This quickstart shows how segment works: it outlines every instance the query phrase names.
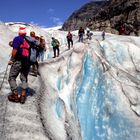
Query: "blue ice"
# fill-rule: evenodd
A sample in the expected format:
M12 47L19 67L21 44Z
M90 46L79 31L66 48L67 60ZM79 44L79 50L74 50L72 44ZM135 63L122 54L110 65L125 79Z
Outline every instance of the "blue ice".
M81 74L79 76L77 80L77 87L75 92L76 94L77 113L80 123L83 140L129 140L132 133L133 133L131 129L134 126L117 110L117 102L119 102L117 98L115 91L113 88L112 81L108 79L106 79L105 75L103 72L99 62L94 61L90 55L86 53L85 58L85 60L83 64L83 70Z

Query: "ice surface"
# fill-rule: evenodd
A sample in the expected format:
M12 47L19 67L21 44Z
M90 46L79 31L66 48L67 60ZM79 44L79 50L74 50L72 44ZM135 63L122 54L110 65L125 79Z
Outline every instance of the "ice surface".
M93 32L93 40L88 40L84 39L84 43L78 43L77 31L72 32L74 36L74 46L68 52L67 47L66 36L67 32L56 30L58 29L43 29L39 27L31 25L27 27L29 31L34 30L39 35L44 35L47 45L46 60L39 64L39 68L40 76L36 77L29 76L29 83L30 91L34 91L33 96L28 96L27 102L24 105L8 102L7 95L10 91L10 89L6 77L0 95L0 140L4 140L8 139L13 140L17 139L30 140L47 140L51 139L56 140L135 140L140 140L140 60L140 37L122 36L107 34L105 41L101 41L101 32ZM11 49L8 45L9 41L14 37L20 24L0 24L0 49L1 47L0 56L0 82L2 82L9 57ZM52 58L53 54L51 45L51 36L58 38L61 44L60 50L60 57L56 58ZM8 77L9 68L6 76ZM17 83L20 83L19 78Z

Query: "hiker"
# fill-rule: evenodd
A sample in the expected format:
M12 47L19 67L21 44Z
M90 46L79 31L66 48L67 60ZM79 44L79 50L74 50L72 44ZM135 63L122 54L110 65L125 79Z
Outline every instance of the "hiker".
M121 27L121 35L125 35L125 26L123 24Z
M26 35L26 28L22 27L19 28L18 36L13 39L13 43L12 46L13 46L11 59L10 60L8 63L11 66L9 74L9 80L8 78L9 83L12 93L13 94L8 95L8 100L14 102L19 102L23 104L25 103L26 97L26 91L28 86L27 81L28 83L28 79L27 78L30 66L29 63L29 47L30 47L28 43L25 39ZM21 85L22 89L21 95L18 93L16 80L19 74L20 74L20 79L22 83Z
M105 31L103 29L102 36L102 40L105 40Z
M92 34L88 28L87 32L86 36L87 34L87 39L91 40L92 38L90 37L94 34L93 33Z
M38 41L36 35L34 31L31 31L30 33L30 37L26 37L26 39L28 42L30 46L30 65L32 68L31 73L32 71L32 75L37 77L38 72L38 68L39 66L37 60L37 58L39 54L39 45L40 43L38 38Z
M46 50L46 45L45 40L43 36L41 36L40 39L39 51L38 60L39 62L41 60L43 63L44 59L44 53Z
M83 37L85 33L84 29L81 27L80 28L78 32L79 38L79 42L83 42Z
M67 37L68 49L70 49L70 45L72 48L73 44L72 35L70 32L70 30L67 35Z
M54 57L52 58L59 57L59 46L60 44L58 40L53 37L52 36L52 40L51 44L53 47ZM57 57L56 54L56 50L57 52Z

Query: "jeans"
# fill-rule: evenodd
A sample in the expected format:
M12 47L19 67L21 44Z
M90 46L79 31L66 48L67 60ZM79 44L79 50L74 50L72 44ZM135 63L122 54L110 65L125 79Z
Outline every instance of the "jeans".
M40 51L38 57L38 61L41 61L39 60L44 61L44 50L42 51Z

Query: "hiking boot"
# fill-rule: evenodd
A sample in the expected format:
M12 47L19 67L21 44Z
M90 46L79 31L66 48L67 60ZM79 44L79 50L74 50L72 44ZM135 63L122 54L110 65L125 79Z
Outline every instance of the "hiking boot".
M31 73L29 74L31 75L37 77L37 72L33 72Z
M26 96L22 96L22 94L20 98L20 103L23 104L24 104L26 100Z
M40 76L40 73L38 71L37 74L38 75Z
M22 93L20 97L20 103L23 104L25 103L26 99L26 90L24 89L23 88Z
M8 95L8 100L12 102L16 102L16 103L20 101L20 99L17 91L13 91L12 94Z

